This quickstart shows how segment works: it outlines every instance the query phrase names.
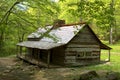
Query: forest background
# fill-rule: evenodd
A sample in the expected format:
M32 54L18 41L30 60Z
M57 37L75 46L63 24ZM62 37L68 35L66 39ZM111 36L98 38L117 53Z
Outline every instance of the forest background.
M87 22L95 32L98 36L99 39L112 45L113 45L119 42L120 36L120 21L119 23L120 15L120 0L58 0L60 1L54 0L0 0L0 56L3 57L11 55L16 54L16 44L23 41L27 39L27 36L31 33L35 31L40 27L44 27L47 25L52 25L55 20L60 19L65 20L67 24L68 23Z

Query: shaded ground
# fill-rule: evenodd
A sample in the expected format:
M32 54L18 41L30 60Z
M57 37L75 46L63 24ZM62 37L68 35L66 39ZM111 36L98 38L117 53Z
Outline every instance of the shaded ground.
M77 67L78 68L58 68L50 69L40 68L36 66L30 65L26 63L25 63L20 60L16 58L0 58L0 80L72 80L78 77L79 77L79 75L88 71L90 70L81 69ZM100 73L102 77L104 74L105 76L105 71L100 70L102 71L97 71L99 75Z
M19 60L18 62L17 59L11 58L1 58L0 61L0 80L25 80L26 79L33 80L33 77L31 75L31 71L26 69L28 66L25 67L25 65L19 66L22 64Z

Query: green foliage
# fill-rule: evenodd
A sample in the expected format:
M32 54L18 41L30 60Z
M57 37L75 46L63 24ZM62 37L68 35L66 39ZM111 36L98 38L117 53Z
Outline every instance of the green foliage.
M0 16L0 51L5 51L9 48L15 49L15 44L22 41L26 40L28 34L35 31L38 27L44 27L45 25L52 24L54 20L58 19L66 20L66 23L72 23L81 22L79 21L88 22L92 27L93 25L93 30L98 34L100 39L107 40L109 39L110 32L109 32L111 27L113 28L113 32L112 33L114 41L115 41L119 40L120 36L120 31L119 33L120 28L120 24L119 22L120 16L119 18L120 8L120 0L77 0L59 0L59 2L55 2L50 0L32 0L34 1L28 0L1 0L0 3L0 11L1 9ZM14 43L14 44L11 42L12 40ZM9 44L9 45L6 44L10 43Z
M110 42L110 37L112 37L112 42L113 42L117 41L120 36L118 35L120 35L119 30L120 29L119 26L119 21L118 16L119 16L118 12L120 12L119 9L120 5L119 7L119 0L118 1L114 0L73 0L75 1L71 0L66 0L68 1L60 2L59 3L60 7L61 5L61 13L59 17L59 18L64 19L65 19L67 23L71 23L71 22L73 23L82 21L83 22L87 22L93 26L98 26L95 28L100 30L96 32L101 36L101 34L104 38L101 39L109 40ZM112 32L111 30L112 28Z
M26 40L28 34L29 34L35 30L39 27L44 27L45 25L52 24L54 20L58 18L59 11L59 7L58 6L55 2L51 2L50 0L33 0L35 1L27 0L10 0L11 1L5 0L1 0L0 3L0 11L1 9L0 16L0 53L1 57L3 55L13 54L16 53L11 51L15 51L16 43L21 42L25 40Z

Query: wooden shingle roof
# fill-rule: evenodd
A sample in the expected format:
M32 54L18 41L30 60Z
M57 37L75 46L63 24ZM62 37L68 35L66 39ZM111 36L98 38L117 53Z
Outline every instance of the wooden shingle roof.
M33 34L31 34L27 37L30 38L37 38L42 37L38 40L40 41L27 41L19 43L16 45L22 46L34 48L45 49L50 49L61 46L66 45L68 42L69 44L69 41L73 39L77 33L81 31L83 27L88 27L92 33L96 38L96 40L97 40L99 44L101 49L107 49L107 50L111 49L111 48L101 42L93 31L89 26L90 25L88 25L84 23L81 24L79 23L75 24L73 24L61 25L61 27L53 28L53 26L47 26L47 28L40 29L36 32Z

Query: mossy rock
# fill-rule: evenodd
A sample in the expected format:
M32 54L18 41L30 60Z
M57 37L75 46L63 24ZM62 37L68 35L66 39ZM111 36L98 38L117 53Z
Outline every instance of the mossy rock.
M90 71L88 72L80 75L80 76L79 80L92 80L94 77L94 80L99 80L99 75L95 72L97 71Z

